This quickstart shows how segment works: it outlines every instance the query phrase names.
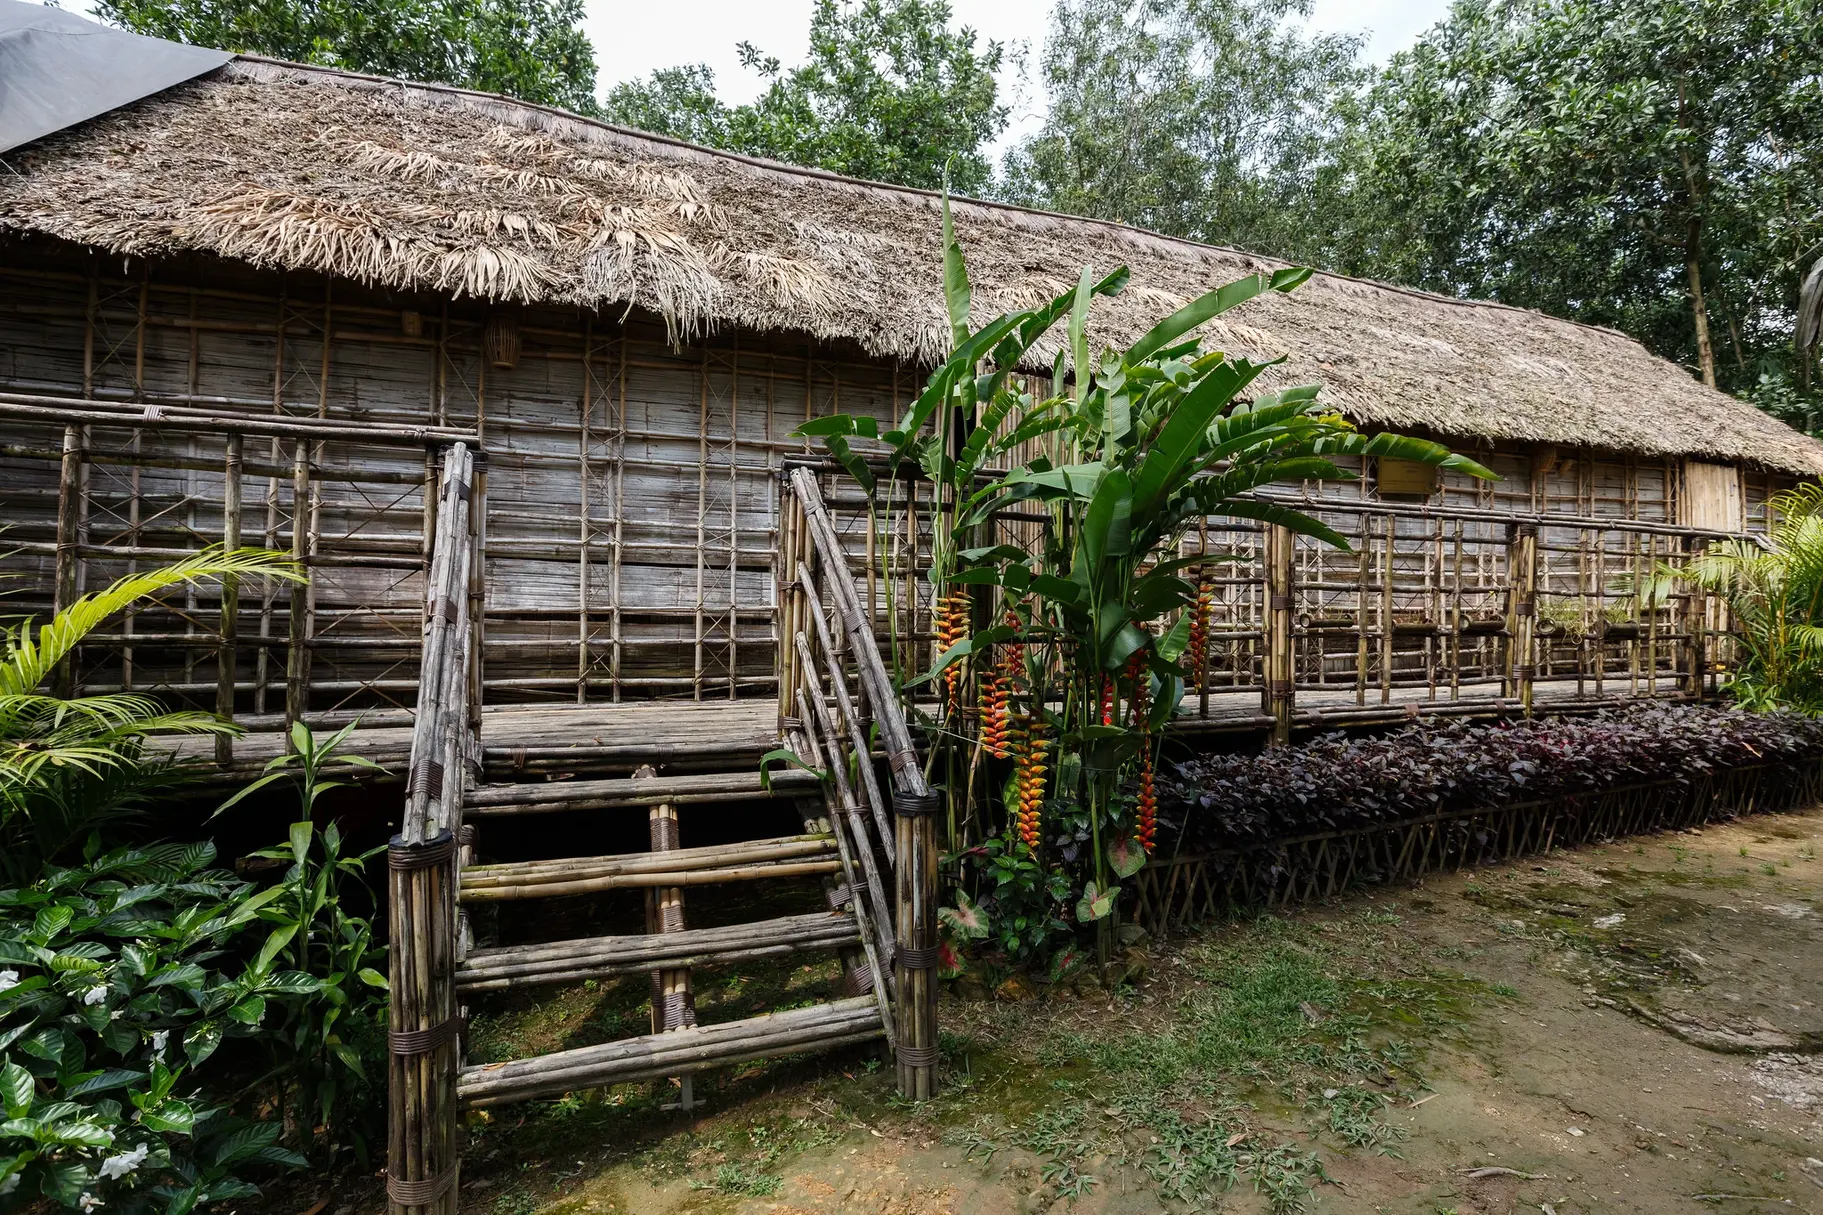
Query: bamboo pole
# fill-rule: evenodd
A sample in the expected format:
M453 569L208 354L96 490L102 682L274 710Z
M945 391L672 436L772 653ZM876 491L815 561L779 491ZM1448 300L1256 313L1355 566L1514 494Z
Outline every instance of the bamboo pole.
M233 721L235 706L236 649L238 637L239 581L235 575L223 576L221 587L219 641L217 653L217 679L216 714L226 720ZM239 434L227 437L224 473L223 548L231 552L241 547L243 438ZM224 733L215 737L215 758L220 766L232 764L233 737Z
M77 567L79 559L78 525L81 470L84 459L80 427L74 424L65 426L59 475L56 532L53 611L58 614L71 606L77 598ZM54 695L68 698L74 690L76 652L72 652L57 665L52 681Z
M1509 682L1504 694L1519 700L1527 717L1532 714L1535 667L1535 646L1538 528L1524 523L1511 526L1508 554L1509 594L1508 628L1509 634Z
M871 977L870 988L878 1007L882 1028L890 1044L896 1042L895 1019L890 1005L892 974L882 966L882 957L893 958L891 931L884 921L883 897L875 893L874 911L869 911L869 889L877 891L877 882L864 887L841 823L846 808L835 803L841 792L824 785L824 797L831 833L837 844L840 860L840 871L855 915L861 946ZM826 767L833 773L841 761L832 736L828 750L818 742L818 724L809 710L804 691L799 689L798 700L803 712L803 727L793 730L788 737L797 755L820 769Z
M825 661L829 676L857 763L867 803L889 864L896 864L896 842L887 817L885 800L879 785L872 757L872 749L866 738L864 725L849 695L846 679L840 667L820 598L815 593L808 568L801 564L797 567L800 583ZM866 836L863 828L859 837L865 840ZM796 648L801 657L804 653L803 648Z
M309 653L307 642L311 634L310 601L307 584L298 583L291 587L289 597L285 716L285 729L288 739L293 725L305 718L308 709ZM310 553L310 525L311 483L307 441L300 438L296 440L292 484L292 558L302 565Z
M1295 537L1289 529L1275 524L1266 534L1266 559L1268 607L1265 643L1265 691L1262 711L1274 718L1270 740L1277 746L1290 742L1294 704L1295 639L1294 634L1294 579Z
M586 704L590 662L589 621L590 544L591 540L589 465L593 402L593 313L584 313L582 383L580 403L581 427L578 452L579 506L578 587L576 704Z
M804 633L800 632L793 638L804 670L805 687L799 693L807 699L806 730L815 732L835 786L838 801L831 819L838 844L851 846L843 848L845 860L850 851L858 856L866 890L878 914L872 916L881 954L888 957L893 955L894 938L884 913L888 903L864 821L847 774L848 759L841 735L834 721ZM856 757L863 766L870 762L863 752Z

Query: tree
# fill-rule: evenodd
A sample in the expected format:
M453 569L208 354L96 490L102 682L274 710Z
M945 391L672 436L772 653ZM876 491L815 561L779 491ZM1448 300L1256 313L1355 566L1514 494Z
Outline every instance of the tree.
M960 192L984 192L992 172L983 150L1005 126L1008 111L998 100L995 76L1007 59L1002 45L991 41L979 49L972 29L952 29L949 0L869 0L844 8L832 0L819 0L811 20L808 61L790 71L746 42L740 45L741 61L771 82L755 102L730 108L715 96L713 71L701 64L657 71L645 80L620 83L609 92L602 113L612 121L685 140L870 179L928 188L942 186L947 165L952 186Z
M494 92L587 114L596 112L594 50L580 28L583 0L98 0L96 15L135 32L197 45Z
M1006 194L1017 202L1122 221L1168 233L1314 261L1333 222L1332 152L1349 112L1349 98L1364 81L1358 38L1340 35L1306 35L1291 19L1309 17L1312 0L1059 0L1041 68L1050 108L1043 131L1014 150L1006 162Z
M1458 0L1448 19L1392 62L1365 98L1345 155L1352 205L1336 259L1346 267L1460 294L1481 295L1622 328L1661 353L1687 361L1709 383L1746 389L1772 361L1787 361L1801 261L1823 236L1823 19L1804 0Z

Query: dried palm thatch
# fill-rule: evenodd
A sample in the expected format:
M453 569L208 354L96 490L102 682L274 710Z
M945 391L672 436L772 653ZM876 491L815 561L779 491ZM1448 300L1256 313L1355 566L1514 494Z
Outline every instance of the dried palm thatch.
M926 366L941 359L949 341L941 290L937 201L931 194L717 153L496 97L241 57L215 73L25 147L0 179L0 229L47 233L135 256L198 250L266 267L319 271L379 286L506 300L645 309L662 316L678 340L721 324L854 341L874 355ZM1422 430L1461 440L1526 441L1753 463L1800 474L1823 473L1823 446L1695 379L1623 335L1496 304L1458 300L1339 276L1319 275L1295 295L1266 299L1213 331L1212 340L1256 356L1288 355L1280 379L1321 382L1334 405L1363 425ZM1096 311L1100 341L1121 344L1208 286L1278 264L1243 252L1170 239L1121 225L966 202L956 212L984 310L1024 306L1073 284L1083 265L1132 267L1132 287Z

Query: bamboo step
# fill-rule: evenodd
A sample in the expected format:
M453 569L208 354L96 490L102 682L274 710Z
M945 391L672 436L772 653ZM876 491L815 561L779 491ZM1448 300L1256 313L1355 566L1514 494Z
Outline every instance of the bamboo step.
M853 915L821 912L743 924L671 933L600 937L535 945L474 950L457 973L458 989L466 993L572 982L614 975L745 961L803 951L840 948L861 943Z
M834 873L841 869L837 843L830 834L805 834L714 846L654 852L469 866L461 870L460 899L464 904L595 893L612 889L685 886Z
M747 800L798 795L818 784L815 775L798 769L775 771L767 787L757 771L691 774L678 776L487 784L476 789L464 798L465 814L471 817L524 815L564 811Z
M692 1027L514 1061L462 1068L457 1079L458 1102L466 1109L475 1109L634 1081L679 1076L719 1066L834 1047L879 1038L883 1031L875 998L862 996L725 1023Z

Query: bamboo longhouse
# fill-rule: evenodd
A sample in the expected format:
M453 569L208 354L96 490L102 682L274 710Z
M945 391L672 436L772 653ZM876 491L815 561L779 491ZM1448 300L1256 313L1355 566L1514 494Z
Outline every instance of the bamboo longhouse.
M890 619L918 668L929 658L928 485L899 483L896 525L871 527L857 492L790 433L802 420L838 410L895 419L947 346L936 196L698 148L500 97L244 57L11 150L0 183L0 496L17 611L44 612L129 571L217 541L287 549L310 569L309 586L190 587L88 639L68 677L72 690L132 689L218 710L251 730L212 755L230 777L278 753L287 722L362 719L356 743L408 783L392 874L394 961L393 1209L452 1210L456 1183L453 1110L881 1036L894 1043L904 1092L928 1094L935 1068L933 807L879 652ZM1278 382L1321 382L1325 400L1361 426L1424 434L1471 453L1503 478L1477 483L1385 462L1351 483L1280 487L1357 542L1346 555L1234 520L1206 520L1188 547L1233 558L1206 579L1208 646L1182 728L1271 731L1435 713L1498 713L1705 694L1723 656L1715 607L1687 595L1645 610L1617 586L1659 561L1761 525L1773 490L1823 472L1823 447L1617 334L1504 306L1319 273L1293 295L1266 297L1208 327L1214 345L1282 362ZM1055 297L1087 266L1131 266L1131 286L1096 309L1092 342L1120 345L1210 287L1280 263L1108 223L963 200L954 209L984 315ZM498 1065L461 1065L455 1008L480 992L623 974L652 973L652 1036ZM690 970L817 948L838 950L845 993L823 1005L711 1027L696 1025ZM646 900L645 935L471 945L495 903L622 891ZM520 859L491 819L647 814L630 855ZM791 879L814 885L813 904L756 924L691 929L683 909L720 883ZM841 775L872 720L892 763L825 786L788 776L762 788L753 762L778 742ZM789 803L772 839L692 839L699 805Z

